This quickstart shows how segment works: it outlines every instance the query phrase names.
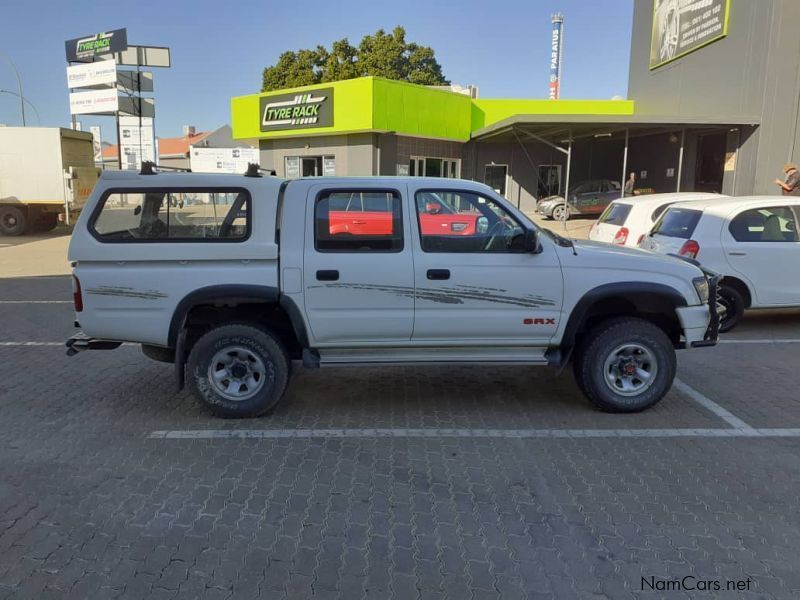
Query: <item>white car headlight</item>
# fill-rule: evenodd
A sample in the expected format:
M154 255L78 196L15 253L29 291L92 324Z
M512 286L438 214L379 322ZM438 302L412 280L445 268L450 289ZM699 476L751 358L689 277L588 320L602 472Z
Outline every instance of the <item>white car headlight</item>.
M709 285L708 280L705 276L694 278L692 281L698 295L702 304L706 304L709 299Z

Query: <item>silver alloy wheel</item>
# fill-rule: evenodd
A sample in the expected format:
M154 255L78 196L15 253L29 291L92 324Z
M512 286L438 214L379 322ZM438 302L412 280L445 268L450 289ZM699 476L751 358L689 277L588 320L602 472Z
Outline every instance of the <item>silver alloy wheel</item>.
M641 394L654 384L658 370L657 361L652 351L639 343L627 343L619 346L610 352L604 363L603 371L606 383L612 391L623 396L635 396Z
M568 210L565 205L558 205L553 209L552 214L552 218L557 221L565 220L569 218L569 214Z
M219 350L213 357L209 365L208 374L208 379L217 393L229 400L242 401L249 399L259 392L267 380L267 370L262 359L248 349L238 346L231 346Z

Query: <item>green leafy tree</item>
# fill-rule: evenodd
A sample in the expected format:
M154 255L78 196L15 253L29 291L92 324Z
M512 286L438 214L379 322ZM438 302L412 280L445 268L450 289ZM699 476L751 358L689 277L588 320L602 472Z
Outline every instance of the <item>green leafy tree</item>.
M377 76L424 85L446 85L450 82L445 78L432 48L407 42L405 29L398 26L390 34L380 28L375 34L364 36L356 49L346 38L334 42L330 50L320 46L313 50L306 49L285 52L281 54L276 64L265 68L263 74L262 91L272 90L354 78L362 76Z
M314 50L300 50L296 52L289 51L282 53L275 65L265 68L263 74L262 91L314 84L320 81L322 66L327 58L327 51L321 46Z
M358 50L350 44L347 38L333 42L332 48L322 66L321 79L322 82L329 82L355 78L361 75L360 68L357 62Z

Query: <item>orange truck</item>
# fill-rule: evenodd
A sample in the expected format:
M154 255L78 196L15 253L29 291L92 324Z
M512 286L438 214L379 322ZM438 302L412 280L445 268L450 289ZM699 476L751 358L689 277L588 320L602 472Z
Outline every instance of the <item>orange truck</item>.
M62 128L32 127L0 127L0 235L14 236L51 230L61 221L72 224L92 191L99 176L99 169L95 167L93 142L91 133Z

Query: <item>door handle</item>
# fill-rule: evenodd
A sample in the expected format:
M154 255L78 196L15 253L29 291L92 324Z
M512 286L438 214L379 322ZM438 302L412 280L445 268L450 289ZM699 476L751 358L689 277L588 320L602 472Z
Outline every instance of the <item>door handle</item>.
M366 223L366 221L360 220L354 220L353 219L352 224L361 225L367 224Z
M746 256L747 253L745 252L729 252L728 254L731 256Z
M316 277L318 281L339 281L339 270L318 270L316 273Z
M432 280L446 280L450 279L450 271L447 269L429 269L427 272L427 279Z

